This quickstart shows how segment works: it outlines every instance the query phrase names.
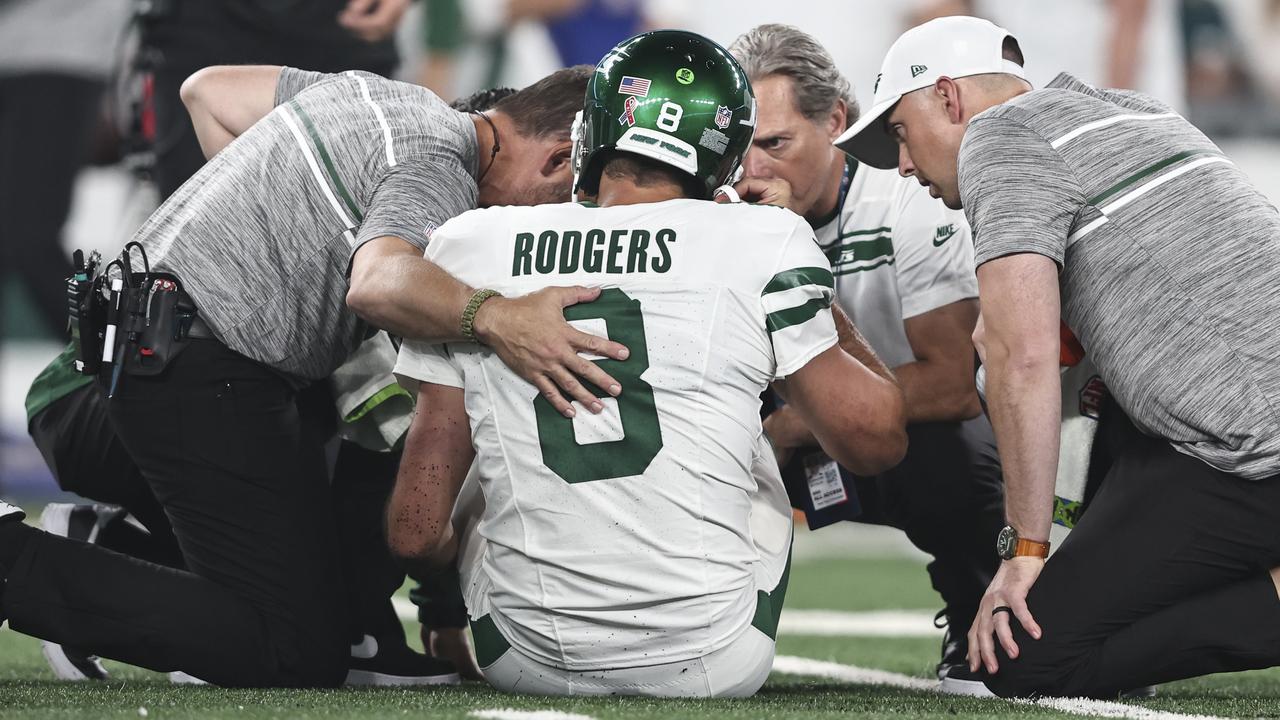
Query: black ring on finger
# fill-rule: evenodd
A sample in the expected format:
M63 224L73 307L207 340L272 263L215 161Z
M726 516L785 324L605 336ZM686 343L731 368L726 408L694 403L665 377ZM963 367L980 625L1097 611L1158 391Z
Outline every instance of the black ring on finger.
M1001 613L1007 613L1011 615L1013 614L1011 607L1007 606L998 606L993 609L991 613L992 618Z

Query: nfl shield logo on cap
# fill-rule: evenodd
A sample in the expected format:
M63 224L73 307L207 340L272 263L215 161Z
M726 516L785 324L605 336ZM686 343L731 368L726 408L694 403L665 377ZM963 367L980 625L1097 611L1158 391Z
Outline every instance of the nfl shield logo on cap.
M718 106L714 120L715 125L720 129L724 129L728 127L731 121L731 110L725 106Z

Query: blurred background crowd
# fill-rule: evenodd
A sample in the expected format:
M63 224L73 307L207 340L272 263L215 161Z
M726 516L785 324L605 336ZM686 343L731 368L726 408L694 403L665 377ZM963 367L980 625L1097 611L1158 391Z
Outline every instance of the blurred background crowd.
M185 76L206 64L258 62L329 71L359 68L427 86L449 101L487 87L521 87L562 66L596 62L615 42L647 29L677 27L697 31L724 45L761 22L788 22L814 35L830 50L863 106L869 104L880 59L901 30L934 17L962 13L989 18L1019 37L1032 83L1040 87L1064 69L1091 83L1142 90L1176 107L1212 137L1279 204L1280 190L1280 0L703 0L694 3L677 0L0 0L0 493L34 499L53 497L57 489L27 436L23 399L32 378L62 347L66 314L63 285L72 248L115 253L149 213L202 163L176 92Z

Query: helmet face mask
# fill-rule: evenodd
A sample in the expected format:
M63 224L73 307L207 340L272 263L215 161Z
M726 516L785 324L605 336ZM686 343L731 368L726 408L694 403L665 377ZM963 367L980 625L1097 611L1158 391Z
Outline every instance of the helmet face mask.
M605 151L616 150L645 156L679 170L697 179L707 198L718 187L736 178L755 131L755 102L747 76L725 49L696 33L666 30L641 34L619 44L600 61L589 84L580 123L575 122L574 143L575 191L597 192Z

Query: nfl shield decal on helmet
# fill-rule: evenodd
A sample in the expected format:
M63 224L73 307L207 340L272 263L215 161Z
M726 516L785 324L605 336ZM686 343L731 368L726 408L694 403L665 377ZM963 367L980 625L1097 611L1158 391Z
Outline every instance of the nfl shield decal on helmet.
M717 107L716 114L714 120L716 126L721 129L725 129L729 126L731 119L731 110L727 107L722 105Z

